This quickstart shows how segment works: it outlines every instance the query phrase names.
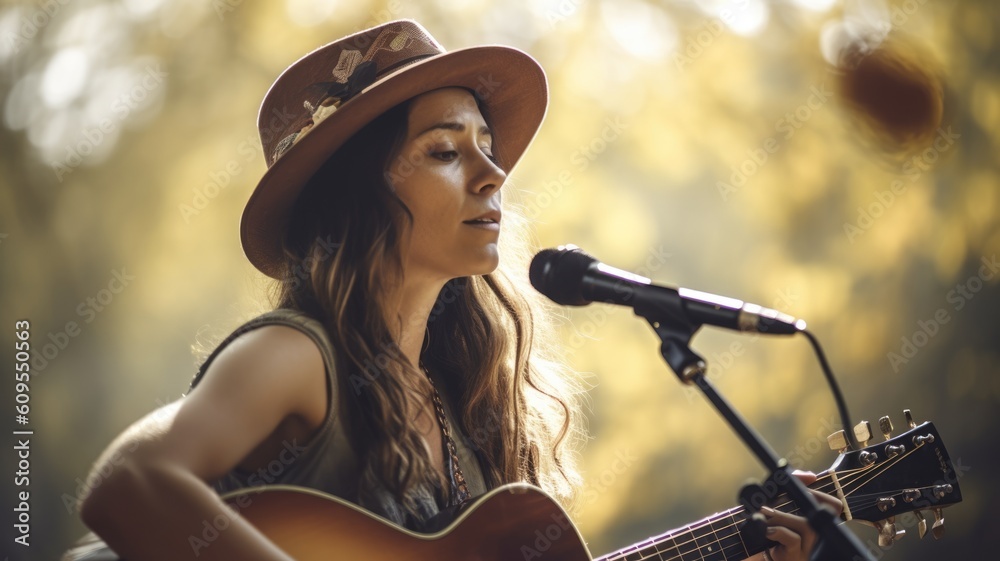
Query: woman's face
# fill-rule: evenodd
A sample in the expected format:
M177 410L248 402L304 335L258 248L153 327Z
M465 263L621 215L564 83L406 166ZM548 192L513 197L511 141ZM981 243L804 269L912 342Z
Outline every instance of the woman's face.
M501 218L500 189L507 175L492 159L492 137L471 93L461 88L443 88L420 95L411 101L406 137L398 155L389 166L389 181L398 196L412 213L412 231L403 244L404 271L409 279L422 278L438 281L465 276L486 274L494 270L499 262L498 241Z

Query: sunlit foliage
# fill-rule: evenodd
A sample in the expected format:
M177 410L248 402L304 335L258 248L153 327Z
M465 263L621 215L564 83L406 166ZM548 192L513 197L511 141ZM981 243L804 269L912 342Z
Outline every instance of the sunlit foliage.
M37 558L51 558L84 530L71 509L86 490L82 480L102 447L129 422L184 392L196 361L190 347L211 343L260 310L266 282L243 258L236 231L243 204L265 168L256 137L256 110L269 84L284 67L315 46L392 18L415 17L448 49L493 42L521 47L539 60L549 76L552 103L541 131L508 186L533 222L539 248L574 242L609 264L665 282L746 299L804 318L826 347L857 421L890 414L900 427L903 407L936 424L969 474L962 482L966 502L948 512L949 535L943 542L917 541L915 528L885 559L977 559L996 524L988 499L997 496L995 436L1000 401L998 263L1000 236L997 153L1000 140L1000 82L997 38L1000 13L990 1L715 0L710 2L581 0L440 1L45 0L0 6L0 139L0 272L4 321L30 318L38 357L32 382L32 419L39 441L35 462ZM589 443L583 453L587 484L575 516L596 555L729 507L744 479L763 475L760 467L696 392L681 385L659 358L656 339L647 325L626 310L597 305L562 312L567 359L592 382ZM705 329L693 341L709 362L713 381L780 452L804 469L823 470L835 459L824 439L840 425L820 371L804 340L760 338Z

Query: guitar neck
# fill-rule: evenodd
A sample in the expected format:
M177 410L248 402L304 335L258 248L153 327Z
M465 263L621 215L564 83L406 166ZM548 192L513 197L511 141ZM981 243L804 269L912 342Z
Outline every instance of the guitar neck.
M746 543L740 531L744 523L749 517L742 505L712 515L688 525L648 539L642 542L595 559L595 561L741 561L767 548L774 542L766 541L762 544ZM787 495L782 494L777 497L774 508L785 512L798 513L797 506L787 501ZM824 472L808 487L821 488L831 477Z
M630 561L647 560L670 561L741 561L764 549L763 547L756 548L744 543L739 530L748 517L742 507L736 507L710 516L684 527L650 538L645 541L598 558L594 561Z
M896 515L913 512L918 520L918 534L922 538L929 528L921 510L932 510L935 518L932 529L936 538L943 535L944 518L941 509L962 500L958 479L962 473L955 469L934 425L928 422L916 425L906 409L905 414L911 430L889 439L892 426L884 416L886 441L855 451L842 451L837 460L808 487L839 497L843 505L842 519L865 522L879 529L879 545L889 546L906 532L893 523ZM601 557L596 561L730 561L743 560L775 543L758 536L744 535L740 530L749 518L743 506L733 508ZM799 510L784 494L774 498L772 508L797 515Z

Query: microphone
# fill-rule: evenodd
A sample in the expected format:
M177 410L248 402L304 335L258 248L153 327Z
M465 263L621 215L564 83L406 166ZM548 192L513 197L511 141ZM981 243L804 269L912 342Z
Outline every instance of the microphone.
M529 278L533 287L558 304L572 306L584 306L596 301L633 307L636 314L653 321L679 321L693 328L703 325L710 325L737 330L779 335L791 335L807 329L805 322L778 311L735 299L683 288L678 289L652 284L650 279L612 267L600 262L574 245L565 245L555 249L545 249L536 254L530 265Z

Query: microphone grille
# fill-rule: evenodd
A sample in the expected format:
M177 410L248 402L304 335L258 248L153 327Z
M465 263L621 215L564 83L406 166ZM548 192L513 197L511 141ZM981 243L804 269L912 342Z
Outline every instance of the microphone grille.
M582 295L582 281L586 272L596 260L575 245L565 245L555 249L546 249L539 252L532 260L529 270L529 279L535 289L555 302L562 305L581 306L592 303Z

